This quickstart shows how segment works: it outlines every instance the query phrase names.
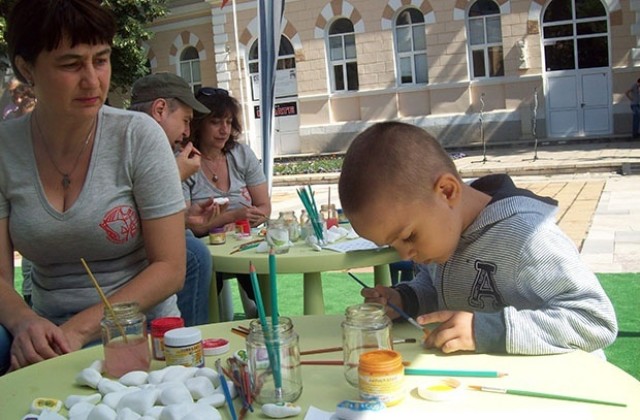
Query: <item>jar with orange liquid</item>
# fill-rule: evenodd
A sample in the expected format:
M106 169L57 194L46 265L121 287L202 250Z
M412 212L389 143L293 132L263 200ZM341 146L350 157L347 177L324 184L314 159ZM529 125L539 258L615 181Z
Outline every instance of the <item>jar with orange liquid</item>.
M150 364L150 350L147 336L146 319L137 302L125 302L112 305L113 313L105 307L104 316L101 322L102 340L104 347L104 367L106 374L117 379L129 371L139 370L148 371Z

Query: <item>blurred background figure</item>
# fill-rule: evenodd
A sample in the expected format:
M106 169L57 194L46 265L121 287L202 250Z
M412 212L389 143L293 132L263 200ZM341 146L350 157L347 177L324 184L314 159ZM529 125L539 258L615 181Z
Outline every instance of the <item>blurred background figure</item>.
M5 84L3 92L0 98L0 110L2 113L0 116L1 118L3 116L7 107L14 107L12 97L13 91L18 84L20 83L18 79L13 77Z
M19 83L12 92L12 102L13 106L9 105L6 113L3 113L3 120L6 120L20 117L29 113L35 108L36 102L35 93L31 87L23 83Z

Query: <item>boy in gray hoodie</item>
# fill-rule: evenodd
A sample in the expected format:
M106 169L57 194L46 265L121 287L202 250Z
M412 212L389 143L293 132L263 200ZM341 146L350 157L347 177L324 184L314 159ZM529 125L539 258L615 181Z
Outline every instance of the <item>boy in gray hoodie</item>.
M599 351L614 341L617 333L616 317L611 303L595 276L581 260L573 242L560 230L555 221L556 201L516 187L508 175L492 175L481 178L468 185L463 182L452 160L437 141L419 127L397 122L377 123L358 135L351 144L344 160L339 185L342 208L357 233L379 245L391 245L403 259L410 259L418 264L418 272L414 279L391 288L379 286L362 290L366 302L395 303L423 324L440 323L425 339L425 347L439 349L446 353L461 351L538 355L567 352L576 349ZM388 315L394 319L399 315L388 307Z

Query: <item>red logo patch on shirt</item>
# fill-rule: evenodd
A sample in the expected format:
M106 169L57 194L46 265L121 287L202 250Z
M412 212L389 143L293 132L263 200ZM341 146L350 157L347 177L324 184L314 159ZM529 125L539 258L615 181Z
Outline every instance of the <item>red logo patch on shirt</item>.
M117 244L121 244L126 243L134 237L136 236L139 230L139 222L138 215L133 207L126 205L120 205L108 211L99 226L105 231L109 240Z

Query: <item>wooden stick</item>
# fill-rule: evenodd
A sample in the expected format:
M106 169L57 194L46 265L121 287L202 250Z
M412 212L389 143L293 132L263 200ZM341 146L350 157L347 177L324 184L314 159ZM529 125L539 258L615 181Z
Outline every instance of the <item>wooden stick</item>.
M242 337L245 338L248 336L248 333L237 328L231 328L231 330L233 333Z
M115 324L119 330L122 336L125 343L127 343L127 338L123 327L118 323L117 318L113 309L107 298L90 269L84 258L81 258L81 261L84 267L93 283L94 286L98 292L103 303L109 312Z
M240 325L239 324L236 328L245 332L248 334L250 333L250 329L247 327Z
M341 366L343 365L343 361L341 360L301 360L301 365L337 365Z
M311 350L303 351L300 352L300 355L308 355L326 353L334 352L338 352L343 350L343 347L334 347L330 348L323 348Z

